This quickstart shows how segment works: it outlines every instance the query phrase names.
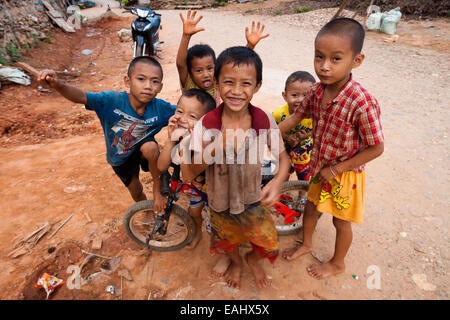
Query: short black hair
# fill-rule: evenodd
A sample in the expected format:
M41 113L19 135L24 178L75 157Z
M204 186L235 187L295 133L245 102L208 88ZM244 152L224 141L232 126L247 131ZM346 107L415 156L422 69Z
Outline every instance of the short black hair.
M214 64L216 60L216 56L214 51L209 45L203 44L197 44L199 45L195 45L188 49L187 53L186 62L188 70L188 72L190 72L192 65L192 60L195 58L202 58L207 56L211 56L213 58Z
M216 103L214 99L210 94L205 91L199 89L193 88L187 90L183 93L178 101L180 101L182 97L196 97L197 100L205 107L206 111L206 113L215 109L216 107Z
M257 80L257 86L262 80L262 63L261 59L257 53L253 50L249 48L241 46L234 46L226 49L221 53L217 59L215 67L214 77L215 77L217 81L222 67L226 64L233 63L233 66L244 64L250 65L254 65L256 70Z
M353 19L349 18L337 18L330 21L321 28L316 37L316 41L324 34L333 34L341 36L346 36L350 38L351 42L351 48L354 55L359 54L361 51L363 46L365 34L364 28L362 26L359 22Z
M316 81L313 75L312 76L309 72L303 71L295 71L297 72L293 72L287 79L285 83L285 91L289 84L297 81L304 82L308 82L315 83Z
M137 57L136 57L130 62L127 73L128 77L131 77L132 71L133 73L134 68L137 63L146 63L152 65L153 65L159 68L161 72L161 81L163 77L163 70L161 65L155 58L148 56L139 56Z

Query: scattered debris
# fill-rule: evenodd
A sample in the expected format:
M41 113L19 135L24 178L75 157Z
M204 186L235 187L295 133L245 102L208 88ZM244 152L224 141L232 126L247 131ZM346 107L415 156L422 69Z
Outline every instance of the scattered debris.
M385 37L383 38L384 40L382 41L387 42L397 42L398 38L399 40L399 35L393 35L389 37Z
M46 12L53 22L54 22L62 29L66 32L75 32L75 29L66 22L65 17L61 12L54 9L51 4L50 4L46 1L42 1L45 7L48 11Z
M8 81L20 84L27 86L29 86L31 82L29 76L19 69L6 67L4 68L0 68L0 81Z
M89 224L90 222L91 224L92 220L88 213L86 211L84 214L86 218L88 221Z
M14 250L10 252L7 256L14 258L30 253L37 244L42 237L50 230L52 226L49 222L45 222L42 226L37 229L14 245Z
M70 215L67 219L66 217L66 220L62 222L58 228L50 235L48 239L51 239L65 224L70 220L73 215L74 214Z
M121 269L118 273L119 275L129 281L133 281L133 279L129 270L124 268L125 269Z
M52 93L53 91L49 89L46 89L41 86L38 86L38 91L48 93Z
M96 249L97 250L101 249L102 245L102 239L94 239L92 243L92 249Z
M64 192L67 193L73 193L79 191L85 191L86 187L85 185L81 185L79 186L69 186L65 188L64 187Z
M46 273L44 273L38 280L33 287L38 288L44 288L47 294L46 298L47 300L49 296L56 288L64 283L64 280L58 278L54 276L52 276Z
M426 278L427 278L425 274L413 274L412 278L416 285L423 290L428 291L434 291L436 290L436 286L428 282Z
M156 299L160 299L164 297L167 293L167 291L166 290L162 290L160 291L156 291L152 293L151 291L149 294L147 300Z
M118 295L117 288L113 285L108 285L105 290L105 292L110 293L112 295L116 294L117 295Z
M187 295L195 289L190 285L189 285L186 287L178 289L176 293L175 294L173 299L178 299L180 297L182 299L186 299L186 295Z
M121 30L117 32L119 38L121 42L127 42L132 41L132 33L130 29L121 29Z

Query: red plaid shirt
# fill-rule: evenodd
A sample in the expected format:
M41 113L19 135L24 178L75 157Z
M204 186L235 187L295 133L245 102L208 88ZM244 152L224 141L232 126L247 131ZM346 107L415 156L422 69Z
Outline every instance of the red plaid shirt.
M377 100L373 97L353 79L351 74L350 79L335 98L329 104L324 111L321 106L325 86L321 83L314 84L312 91L295 111L301 114L301 118L312 118L313 126L313 148L311 152L310 168L311 176L317 175L322 168L334 165L351 158L368 146L378 144L384 141L380 119L380 109ZM364 164L353 171L360 172L364 171Z

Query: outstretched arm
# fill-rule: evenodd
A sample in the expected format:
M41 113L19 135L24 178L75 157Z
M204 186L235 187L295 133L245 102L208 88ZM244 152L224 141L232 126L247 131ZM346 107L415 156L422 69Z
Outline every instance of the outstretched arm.
M40 71L38 75L37 80L40 84L44 84L48 85L53 88L57 91L63 96L67 99L75 103L83 104L87 104L87 100L86 93L82 90L76 87L70 85L57 79L56 72L52 70L45 69L45 70Z
M249 32L249 28L247 26L245 29L245 33L247 41L247 47L251 49L254 49L259 41L269 36L269 34L267 34L263 35L263 30L264 32L265 25L260 25L262 24L258 21L255 28L255 23L253 20L252 23L251 32Z
M183 88L186 84L187 79L189 70L188 70L186 61L188 48L191 36L206 29L202 28L197 28L196 26L203 16L199 16L196 20L195 16L197 12L195 9L192 13L189 9L185 20L181 12L180 17L182 21L183 25L183 32L178 50L176 62L180 80L182 86Z

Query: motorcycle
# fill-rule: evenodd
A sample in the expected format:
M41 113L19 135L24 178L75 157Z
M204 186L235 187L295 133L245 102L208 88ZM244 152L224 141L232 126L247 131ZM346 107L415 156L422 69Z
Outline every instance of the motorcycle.
M138 17L134 19L131 25L132 35L134 43L133 46L133 57L147 55L152 56L157 55L158 45L163 43L159 41L159 31L161 27L161 15L146 7L132 7L130 10L131 13L138 16Z

